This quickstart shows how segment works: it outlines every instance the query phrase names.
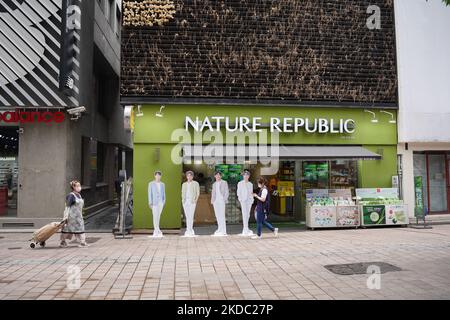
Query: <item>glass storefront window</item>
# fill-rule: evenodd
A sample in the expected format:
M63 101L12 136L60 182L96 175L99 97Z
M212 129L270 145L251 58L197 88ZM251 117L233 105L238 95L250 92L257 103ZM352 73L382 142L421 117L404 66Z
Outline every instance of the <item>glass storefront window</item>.
M304 193L306 189L355 189L357 185L357 161L346 160L300 161L280 161L279 171L274 176L266 176L270 197L271 213L275 215L277 220L293 221L294 217L299 217L305 198ZM220 170L223 174L223 179L228 181L230 194L229 202L226 208L227 223L237 224L242 222L240 205L236 195L237 183L243 178L239 175L245 168L251 172L251 180L254 185L254 191L257 192L257 180L261 173L261 164L243 164L229 165L225 164L209 165L202 163L184 164L183 171L192 170L195 174L195 180L199 181L201 193L195 215L195 224L215 224L215 218L210 201L211 188L214 181L214 170Z
M418 176L422 177L424 201L424 204L427 210L432 213L448 212L448 185L449 179L447 171L447 167L449 164L447 155L444 153L422 152L424 153L414 153L413 157L414 171L414 176Z
M18 142L19 138L17 132L18 128L14 127L0 127L0 217L16 217L17 215L18 169Z
M446 156L443 154L428 154L429 176L429 186L430 208L431 212L447 212L447 195L446 172Z
M335 160L337 161L330 161L331 170L330 171L330 189L353 189L357 187L357 161Z

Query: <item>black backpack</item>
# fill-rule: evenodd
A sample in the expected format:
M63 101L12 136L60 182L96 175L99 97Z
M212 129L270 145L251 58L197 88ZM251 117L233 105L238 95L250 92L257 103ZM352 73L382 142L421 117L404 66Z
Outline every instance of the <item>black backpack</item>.
M270 193L267 187L266 186L267 191L268 191L265 202L263 204L264 211L266 215L269 215L270 213Z

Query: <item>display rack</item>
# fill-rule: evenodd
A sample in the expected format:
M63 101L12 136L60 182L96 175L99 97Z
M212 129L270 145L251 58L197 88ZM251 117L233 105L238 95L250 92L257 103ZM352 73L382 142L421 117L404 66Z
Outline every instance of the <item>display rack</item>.
M361 225L364 227L388 226L399 225L408 225L409 223L407 205L403 203L403 201L398 198L398 188L372 188L370 189L356 189L356 194L360 208L361 216Z
M306 207L306 226L311 229L322 228L356 228L360 226L360 214L359 207L351 201L352 194L350 189L310 189L306 191L306 197L308 204Z

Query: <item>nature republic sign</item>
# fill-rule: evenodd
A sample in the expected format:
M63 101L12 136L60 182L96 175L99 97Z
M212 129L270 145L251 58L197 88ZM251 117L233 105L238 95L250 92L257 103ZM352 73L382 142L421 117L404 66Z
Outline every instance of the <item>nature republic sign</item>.
M268 123L262 123L262 117L235 117L231 118L226 116L214 116L201 118L197 117L193 118L185 116L185 130L188 131L192 128L195 132L212 131L220 131L223 129L227 132L247 132L254 133L261 132L266 128L272 133L296 133L302 130L308 133L318 133L323 134L327 133L336 134L351 134L355 132L356 125L354 119L347 119L307 118L295 118L283 117L285 118L271 117Z

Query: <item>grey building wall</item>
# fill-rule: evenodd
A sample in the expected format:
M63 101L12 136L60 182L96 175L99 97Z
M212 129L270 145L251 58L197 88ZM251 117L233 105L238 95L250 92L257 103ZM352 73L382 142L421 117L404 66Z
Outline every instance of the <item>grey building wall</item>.
M117 150L126 150L127 156L126 166L131 172L132 154L132 135L124 130L123 119L123 109L120 103L119 87L120 67L120 27L117 21L110 22L108 17L116 17L117 6L114 2L112 15L101 6L98 0L82 1L82 22L80 54L79 106L86 106L86 111L78 121L72 121L69 114L63 123L50 125L34 124L22 125L23 131L19 136L19 176L18 209L17 218L0 218L0 229L5 222L12 225L16 223L32 223L35 227L39 227L51 221L56 221L62 217L65 197L70 190L69 182L74 179L83 180L83 189L82 194L87 204L95 210L97 205L101 206L110 203L114 196L114 182L119 168L116 160L120 155ZM96 181L96 172L90 169L89 146L83 151L83 138L92 141L91 148L98 141L105 144L104 181ZM98 105L98 96L96 88L96 77L98 77L106 90L102 105ZM103 6L109 5L109 1L101 0Z

